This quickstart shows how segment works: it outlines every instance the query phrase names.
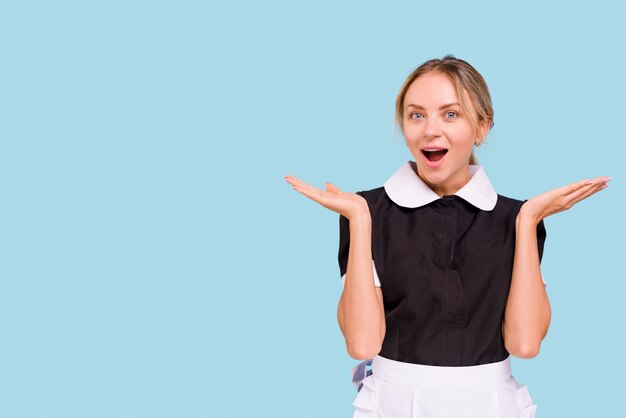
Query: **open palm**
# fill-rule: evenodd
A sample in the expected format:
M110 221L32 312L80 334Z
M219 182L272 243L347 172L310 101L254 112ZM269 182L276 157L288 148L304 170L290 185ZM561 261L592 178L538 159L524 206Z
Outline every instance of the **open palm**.
M294 189L314 201L329 209L334 211L350 219L359 214L365 212L369 213L369 209L366 200L361 196L355 193L343 192L336 186L331 183L326 182L326 190L322 190L309 185L293 176L288 175L283 178L292 185Z
M592 180L584 180L545 192L530 199L523 204L520 213L530 216L538 222L550 215L569 209L575 204L607 187L611 177L599 177Z

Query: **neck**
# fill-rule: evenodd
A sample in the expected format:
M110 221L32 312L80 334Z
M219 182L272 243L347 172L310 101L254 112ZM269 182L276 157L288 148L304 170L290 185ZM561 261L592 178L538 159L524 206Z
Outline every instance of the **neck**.
M417 173L424 182L440 197L453 195L459 190L463 187L471 180L471 176L469 168L469 165L459 172L454 174L445 184L437 184L431 183L426 179Z

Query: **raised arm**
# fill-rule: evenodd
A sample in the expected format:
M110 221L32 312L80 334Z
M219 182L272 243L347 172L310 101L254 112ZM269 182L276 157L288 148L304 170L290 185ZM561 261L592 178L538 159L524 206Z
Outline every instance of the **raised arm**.
M607 187L610 177L599 177L593 180L585 180L546 192L527 201L522 206L516 220L516 245L511 285L507 301L503 323L503 336L507 350L516 357L531 358L539 353L541 342L547 333L551 317L551 310L547 294L542 281L537 231L545 233L543 219L553 214L569 209L576 203Z
M385 333L385 321L383 299L381 288L374 285L374 274L372 266L371 239L371 218L369 210L364 210L349 221L349 249L344 287L339 301L337 313L339 325L345 339L349 355L353 358L361 360L371 358L380 352Z
M303 182L292 176L285 176L285 180L296 190L325 207L338 213L349 221L349 233L350 241L346 272L346 278L341 296L339 301L337 313L339 325L345 339L348 353L352 358L361 360L373 357L380 351L385 332L385 321L382 294L380 287L375 287L372 266L371 241L371 217L366 200L358 194L340 191L336 186L326 182L326 191L318 189Z

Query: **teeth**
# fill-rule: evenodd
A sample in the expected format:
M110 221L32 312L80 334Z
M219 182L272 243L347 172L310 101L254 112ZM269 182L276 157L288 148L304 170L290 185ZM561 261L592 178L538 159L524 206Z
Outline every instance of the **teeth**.
M430 152L437 151L442 151L446 149L424 149L424 151Z

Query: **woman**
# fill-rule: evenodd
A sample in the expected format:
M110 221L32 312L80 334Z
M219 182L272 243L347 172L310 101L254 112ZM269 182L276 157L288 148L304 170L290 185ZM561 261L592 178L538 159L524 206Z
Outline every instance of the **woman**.
M523 201L496 194L483 167L478 165L471 151L482 144L494 123L490 95L484 79L468 62L450 56L425 62L407 78L396 99L396 119L414 161L407 161L380 188L354 193L344 192L329 182L324 192L291 176L284 177L299 193L340 214L339 266L344 286L338 308L338 320L351 357L364 361L352 371L359 389L354 403L354 417L444 417L459 418L534 417L537 409L525 385L520 385L511 374L509 355L525 358L536 356L550 323L550 306L540 268L546 234L543 218L562 211L608 186L609 177L582 180ZM372 371L364 374L364 366L371 364Z

